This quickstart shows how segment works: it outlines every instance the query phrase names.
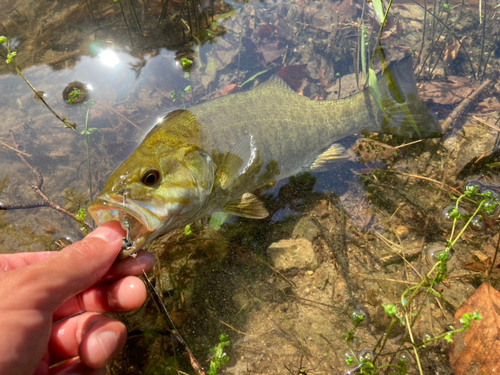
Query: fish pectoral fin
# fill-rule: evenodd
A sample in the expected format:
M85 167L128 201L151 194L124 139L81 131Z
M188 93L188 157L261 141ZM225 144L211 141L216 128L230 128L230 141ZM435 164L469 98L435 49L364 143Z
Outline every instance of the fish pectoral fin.
M257 219L262 219L268 216L269 214L265 208L263 202L258 199L254 194L249 193L245 193L241 198L233 201L229 202L222 207L225 212L238 216L243 217Z
M318 156L307 166L309 171L319 172L328 170L332 167L334 163L340 159L345 159L349 158L347 151L342 145L335 143L329 148Z
M255 141L253 135L248 135L235 144L231 150L227 153L221 166L217 172L217 177L222 189L226 189L233 181L246 172L256 158L257 152Z

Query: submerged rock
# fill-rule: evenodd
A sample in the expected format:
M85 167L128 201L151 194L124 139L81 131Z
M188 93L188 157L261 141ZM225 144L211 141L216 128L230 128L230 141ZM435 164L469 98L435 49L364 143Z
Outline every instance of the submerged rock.
M281 271L289 270L293 268L306 269L316 269L318 266L318 262L311 242L307 239L299 238L301 239L284 240L271 244L268 250L268 252L274 267Z

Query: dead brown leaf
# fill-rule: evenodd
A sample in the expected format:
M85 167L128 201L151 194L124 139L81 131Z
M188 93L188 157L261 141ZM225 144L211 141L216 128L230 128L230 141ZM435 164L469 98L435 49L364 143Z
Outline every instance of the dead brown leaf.
M217 92L214 97L216 98L218 97L225 96L233 92L236 88L236 84L229 84Z
M456 58L461 45L459 44L464 41L465 35L460 41L460 43L457 39L455 42L450 45L446 42L446 47L443 54L443 61L447 62L448 63L455 59Z
M469 79L460 77L450 77L450 82L429 82L422 86L422 87L419 91L419 95L425 100L431 100L435 103L445 105L458 103L470 95L473 90L473 86Z
M371 163L377 160L385 160L393 156L396 151L394 147L377 141L365 138L362 138L357 140L353 148L354 153L359 156L359 161L362 163Z
M476 291L456 312L454 318L454 324L455 328L461 327L460 318L466 313L472 313L477 310L482 317L481 321L473 321L468 331L462 332L453 336L453 341L450 345L450 365L455 375L470 374L495 374L500 368L500 293L496 290L488 283L483 283Z
M49 221L36 217L35 218L35 219L45 232L49 234L53 234L57 232L57 230Z
M278 71L276 75L283 79L294 91L298 91L304 79L306 70L307 64L301 65L293 65L285 67Z

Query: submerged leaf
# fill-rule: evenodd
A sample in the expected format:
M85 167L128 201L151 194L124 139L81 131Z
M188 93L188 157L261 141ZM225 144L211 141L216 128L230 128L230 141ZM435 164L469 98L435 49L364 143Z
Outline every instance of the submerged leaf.
M460 320L464 314L476 311L483 317L479 322L472 322L470 329L453 336L453 341L450 345L450 364L454 374L458 375L465 374L492 374L498 372L500 366L500 293L496 290L488 283L483 283L476 291L456 312L454 318L454 326L459 328L461 324Z
M293 65L285 67L278 71L276 75L281 78L289 85L291 89L297 92L302 84L306 72L307 64L300 65Z
M222 212L216 212L211 216L209 224L214 230L218 231L229 215L228 213Z

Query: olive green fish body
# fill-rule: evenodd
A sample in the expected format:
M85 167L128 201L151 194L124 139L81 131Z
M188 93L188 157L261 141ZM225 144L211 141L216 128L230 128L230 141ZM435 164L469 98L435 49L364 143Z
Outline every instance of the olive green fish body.
M336 141L363 130L376 131L383 129L396 132L401 129L431 127L432 118L417 97L411 69L411 60L407 59L393 69L393 74L406 102L396 103L384 78L380 79L375 93L373 88L367 88L352 97L335 101L313 101L294 92L282 81L276 77L252 90L217 99L183 110L173 111L163 118L148 134L131 156L113 173L96 201L91 204L89 211L98 224L111 219L119 219L130 231L134 243L131 254L158 235L187 224L217 210L247 217L260 218L267 216L265 208L250 192L271 182L308 170L315 171L327 169L333 161L341 157L342 148L335 145Z

